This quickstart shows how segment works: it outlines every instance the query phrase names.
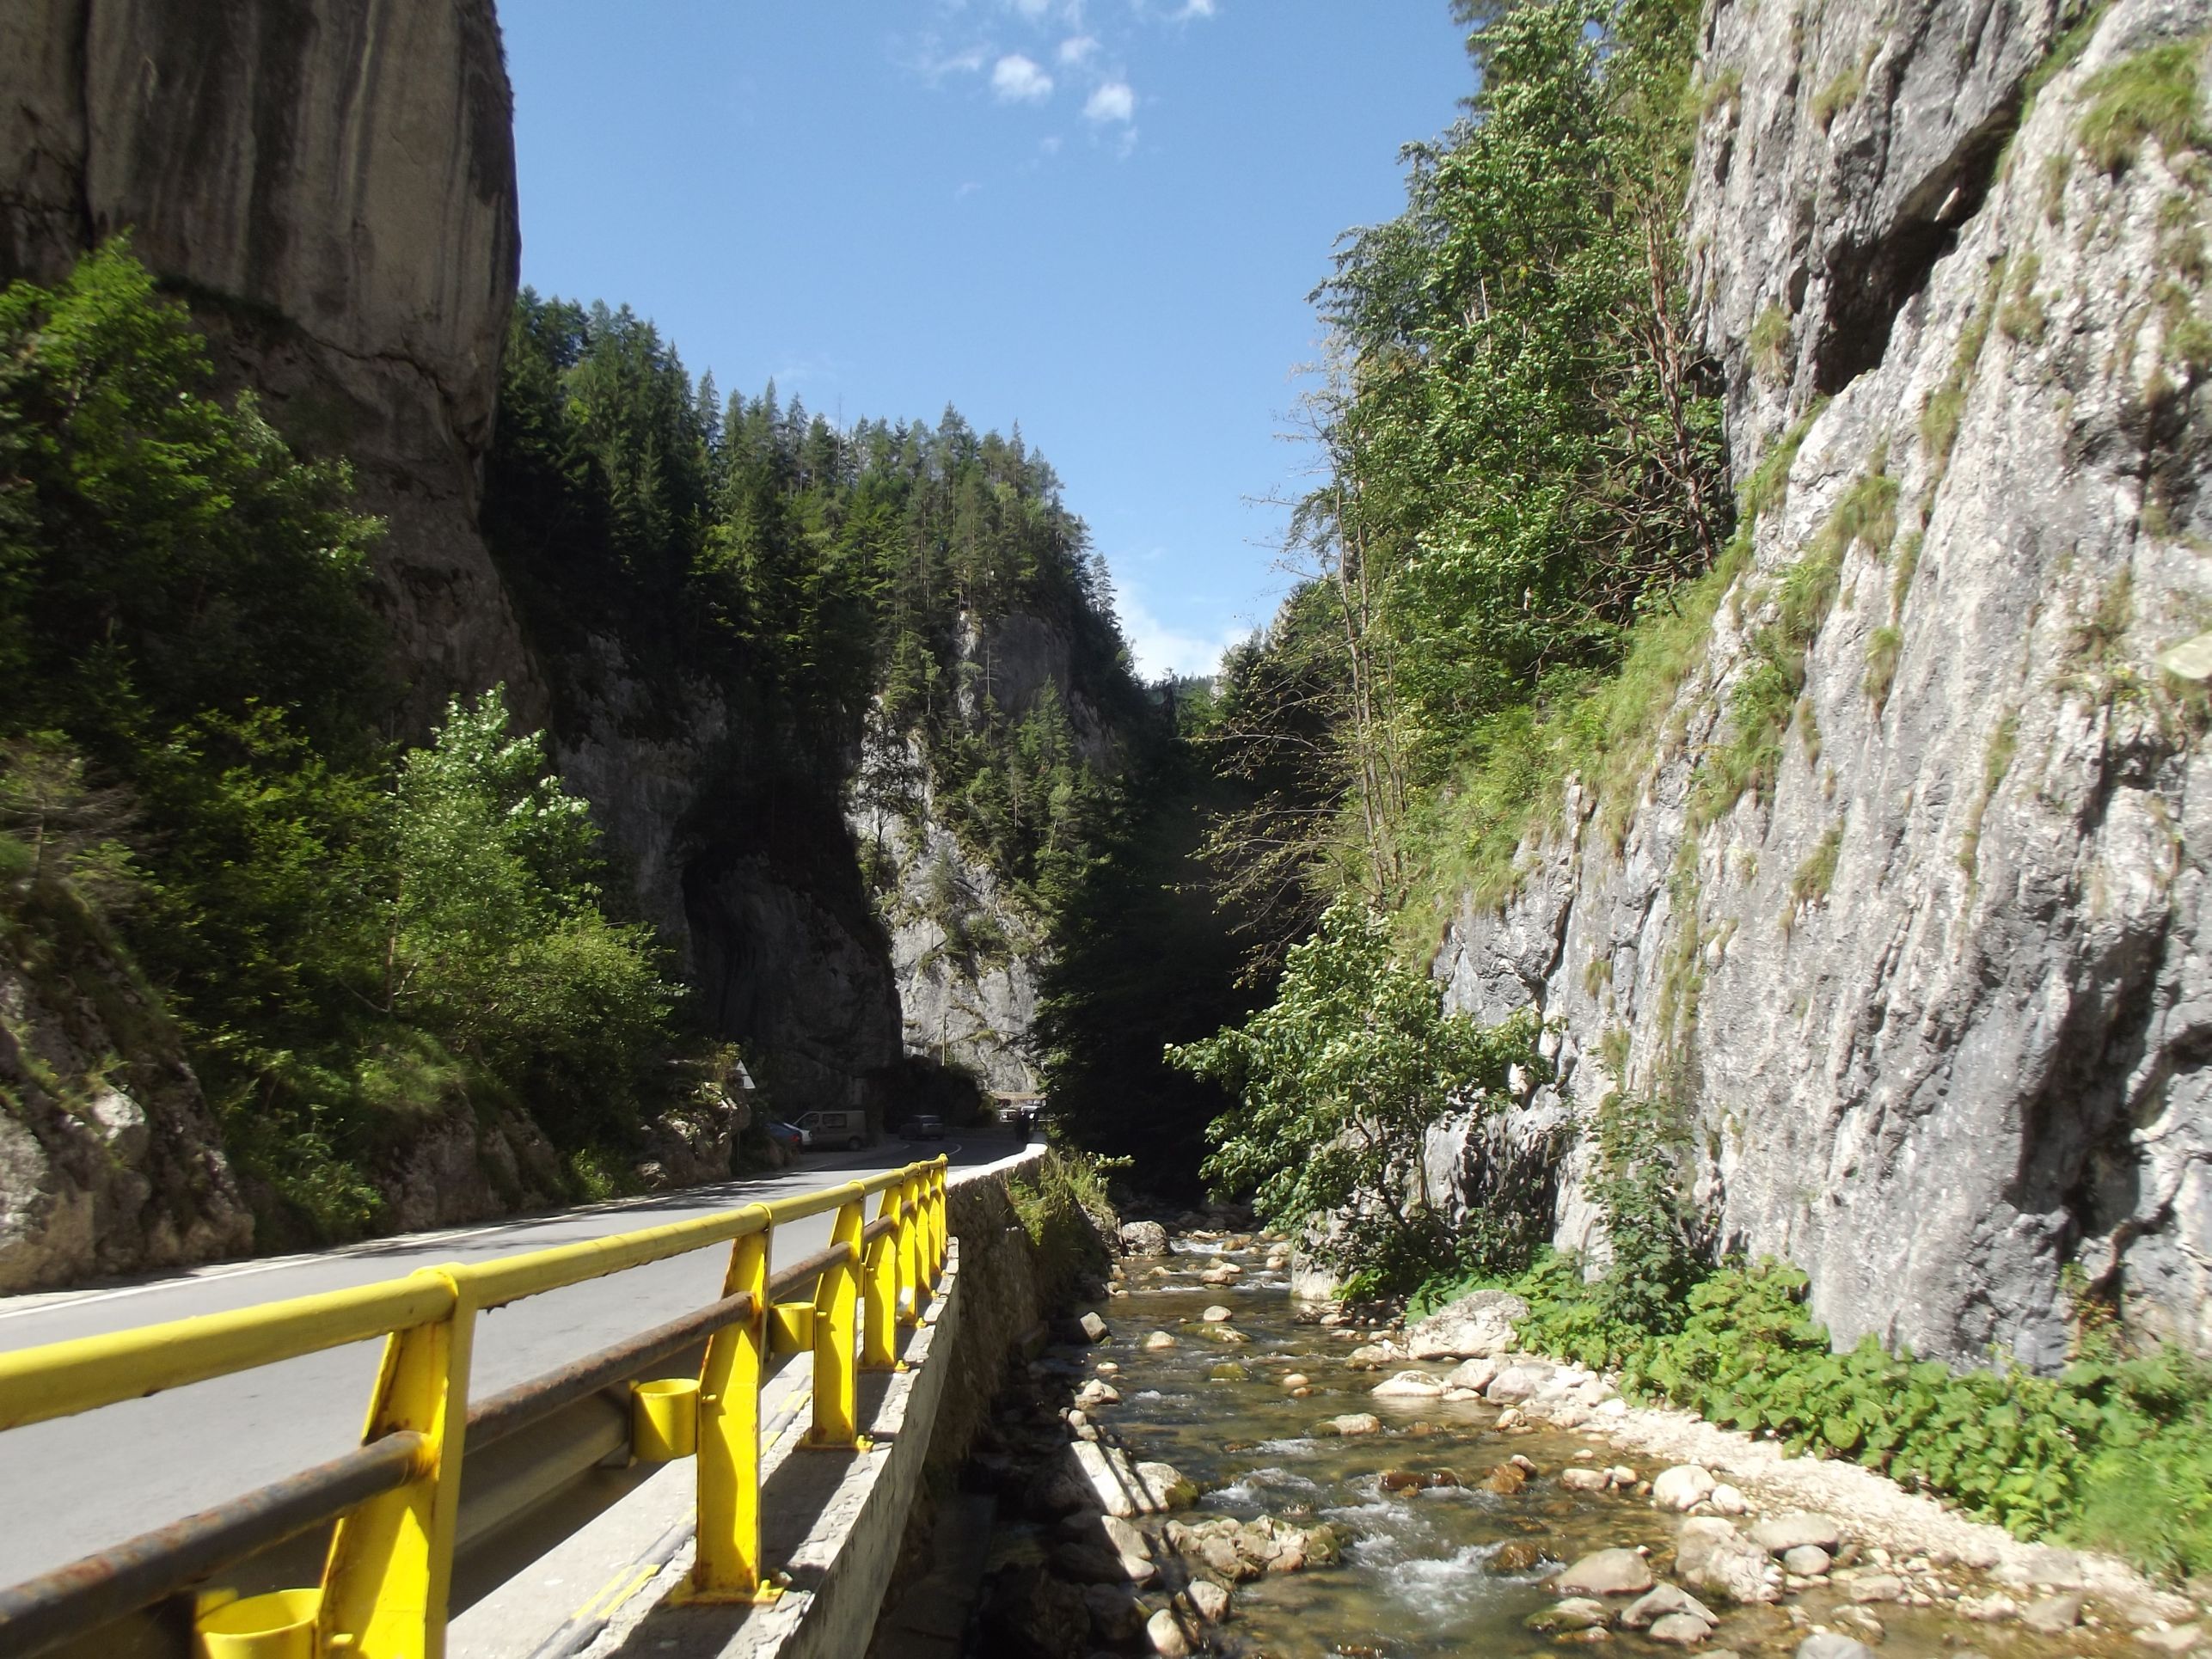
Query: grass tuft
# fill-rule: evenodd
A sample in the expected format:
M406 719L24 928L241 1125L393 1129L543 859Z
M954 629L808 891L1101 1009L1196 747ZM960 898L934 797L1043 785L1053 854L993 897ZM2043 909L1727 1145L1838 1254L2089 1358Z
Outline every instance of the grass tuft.
M2154 142L2169 160L2206 142L2197 88L2206 37L2150 46L2105 68L2090 78L2082 89L2089 105L2078 121L2077 136L2084 150L2106 173L2117 175L2139 161L2144 144Z

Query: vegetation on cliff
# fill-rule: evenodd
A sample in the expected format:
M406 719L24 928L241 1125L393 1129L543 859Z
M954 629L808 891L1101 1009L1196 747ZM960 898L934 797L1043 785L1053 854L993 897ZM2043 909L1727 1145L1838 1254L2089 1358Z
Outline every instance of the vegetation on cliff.
M345 1235L372 1224L383 1203L373 1178L390 1150L438 1115L524 1105L573 1149L627 1133L671 1046L671 1001L645 937L605 915L590 821L550 775L536 738L512 738L498 694L454 710L430 747L404 751L386 732L394 687L366 585L365 552L380 525L352 511L344 467L298 461L243 394L229 404L212 395L204 342L121 242L92 253L52 290L19 281L0 296L0 902L27 927L53 910L47 890L67 889L162 993L233 1154L278 1201L273 1217L312 1234Z

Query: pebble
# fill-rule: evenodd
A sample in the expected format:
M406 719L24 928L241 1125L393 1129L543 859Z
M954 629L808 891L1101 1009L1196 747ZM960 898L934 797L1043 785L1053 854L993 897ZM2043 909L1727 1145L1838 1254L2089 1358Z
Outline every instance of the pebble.
M1740 1490L1731 1485L1723 1483L1716 1485L1708 1500L1716 1512L1725 1516L1739 1516L1748 1513L1750 1507L1749 1500Z
M1602 1470L1571 1467L1563 1471L1559 1478L1560 1485L1566 1490L1595 1492L1605 1491L1610 1484L1608 1474Z
M1370 1413L1342 1414L1327 1421L1337 1435L1347 1436L1367 1436L1380 1433L1382 1426L1379 1418Z
M1154 1351L1172 1349L1177 1345L1177 1339L1173 1335L1163 1331L1154 1331L1144 1338L1143 1345L1146 1350Z
M1799 1545L1784 1552L1780 1558L1786 1571L1806 1578L1817 1577L1826 1574L1832 1565L1832 1559L1827 1551L1816 1545Z
M1220 1323L1227 1321L1233 1317L1232 1310L1225 1306L1216 1304L1204 1308L1201 1315L1202 1320L1208 1323Z
M1281 1386L1286 1390L1292 1391L1310 1387L1310 1379L1303 1374L1293 1372L1283 1379Z
M1489 1570L1495 1574L1511 1574L1529 1571L1538 1566L1544 1558L1542 1550L1534 1543L1517 1540L1508 1541L1498 1546L1487 1563Z
M1535 1632L1546 1634L1590 1630L1602 1630L1608 1619L1604 1605L1587 1596L1570 1596L1527 1619L1526 1627Z

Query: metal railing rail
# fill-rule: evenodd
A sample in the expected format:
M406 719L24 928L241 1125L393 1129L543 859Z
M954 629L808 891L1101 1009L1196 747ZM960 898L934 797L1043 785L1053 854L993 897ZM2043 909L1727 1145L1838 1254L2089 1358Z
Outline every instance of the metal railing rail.
M761 1391L771 1358L812 1352L810 1446L859 1449L857 1373L896 1367L898 1325L920 1323L947 1261L946 1162L942 1156L866 1179L675 1223L473 1264L429 1267L400 1279L0 1355L0 1430L37 1423L379 1337L386 1343L359 1449L9 1589L0 1589L0 1656L37 1655L189 1589L268 1546L336 1521L320 1584L236 1600L202 1593L194 1622L197 1647L211 1659L439 1659L444 1653L464 1450L487 1445L705 1341L700 1374L634 1386L631 1452L643 1461L696 1456L696 1552L688 1599L744 1603L775 1599L760 1553ZM475 1315L499 1306L724 1243L732 1249L718 1301L475 1404L467 1399ZM776 1226L833 1211L830 1246L770 1274L770 1247Z

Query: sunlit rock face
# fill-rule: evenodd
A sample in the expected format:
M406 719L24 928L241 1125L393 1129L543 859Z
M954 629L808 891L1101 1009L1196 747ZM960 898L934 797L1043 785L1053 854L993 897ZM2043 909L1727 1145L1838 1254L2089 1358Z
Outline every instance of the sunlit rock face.
M1707 91L1688 217L1694 288L1709 347L1725 367L1739 481L1809 415L1782 505L1760 520L1751 563L1716 615L1705 658L1668 710L1640 795L1618 817L1571 786L1554 835L1523 849L1526 879L1504 909L1466 907L1445 928L1436 967L1453 1004L1490 1019L1532 1001L1562 1023L1560 1096L1583 1135L1517 1134L1514 1122L1440 1131L1431 1162L1472 1195L1541 1153L1563 1245L1603 1250L1587 1129L1610 1091L1674 1099L1718 1244L1797 1261L1839 1342L1868 1333L1958 1361L2002 1355L2049 1369L2065 1352L2069 1264L2118 1292L2142 1327L2212 1350L2211 984L2203 951L2212 810L2201 694L2158 670L2157 653L2212 623L2202 358L2203 183L2149 139L2124 163L2086 152L2083 129L2109 65L2212 24L2206 4L2123 0L2103 14L2080 54L2027 95L2063 23L2047 4L1719 7L1700 73ZM1784 580L1833 560L1833 593L1810 643L1771 788L1700 811L1700 766L1726 740Z
M54 279L83 248L127 231L139 256L189 303L211 338L225 383L253 388L285 435L310 452L352 460L363 506L389 523L376 553L378 593L411 693L406 719L422 731L451 693L506 681L525 714L542 714L542 695L475 524L480 462L490 441L500 347L517 281L519 248L509 89L491 0L412 7L340 0L18 0L0 14L0 275Z

